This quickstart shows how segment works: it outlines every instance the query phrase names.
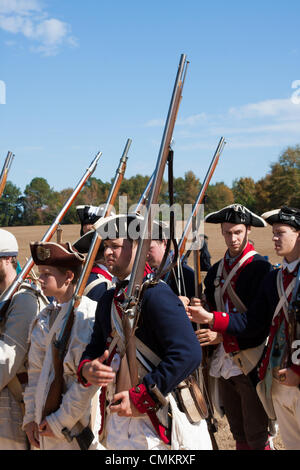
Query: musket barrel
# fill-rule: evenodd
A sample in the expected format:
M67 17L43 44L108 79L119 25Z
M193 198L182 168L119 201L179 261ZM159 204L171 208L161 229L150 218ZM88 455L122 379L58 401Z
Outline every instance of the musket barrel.
M126 353L130 376L131 383L132 387L138 384L138 370L136 360L136 352L134 330L134 326L137 321L137 305L141 292L147 253L148 253L151 241L151 231L153 216L153 204L157 204L161 184L165 167L169 153L170 144L181 99L181 94L187 65L186 60L186 55L182 54L180 60L165 126L155 169L154 176L146 208L146 214L141 229L140 237L127 290L126 299L123 304L123 316L122 320L125 337Z
M145 222L142 226L141 234L133 267L127 291L129 300L132 296L141 286L143 279L144 268L146 260L146 256L151 242L151 221L154 217L152 205L157 203L159 193L166 163L169 151L169 148L180 102L183 83L185 75L185 70L187 65L186 60L186 55L182 53L180 60L174 87L164 130L156 165L153 183L152 183L147 205L147 209L145 218Z
M148 196L149 193L153 182L155 171L151 176L145 188L143 193L138 202L135 209L135 213L136 213L140 212L142 206L146 204Z
M83 176L77 185L72 194L68 199L59 213L55 220L46 232L41 241L46 242L50 240L55 232L55 230L81 190L88 179L93 173L102 154L102 152L98 152L96 156L93 160ZM8 301L17 290L32 268L34 264L32 257L30 257L16 279L7 291L2 294L1 298L0 311L1 315L1 306L4 302Z
M123 176L122 177L122 178L118 178L118 175L123 175L124 175L128 158L128 154L132 141L132 139L128 138L122 155L120 161L118 168L117 168L115 177L110 189L110 190L105 207L103 213L107 213L109 208L107 207L112 203L110 202L114 193L118 191L122 181L123 180Z
M224 137L221 137L214 155L206 175L200 191L198 195L195 203L193 207L192 211L186 224L179 243L178 244L178 249L180 256L183 254L185 247L188 235L190 231L192 226L192 222L193 218L197 213L205 195L206 191L211 179L217 164L226 142Z
M82 296L92 268L102 241L96 230L95 230L89 250L82 270L75 288L75 291L63 324L56 342L56 347L60 350L60 354L63 354L65 343L66 328L73 310L74 310L76 301L78 301ZM112 206L114 203L125 172L128 157L127 156L132 140L128 139L119 163L105 206L103 218L109 216Z

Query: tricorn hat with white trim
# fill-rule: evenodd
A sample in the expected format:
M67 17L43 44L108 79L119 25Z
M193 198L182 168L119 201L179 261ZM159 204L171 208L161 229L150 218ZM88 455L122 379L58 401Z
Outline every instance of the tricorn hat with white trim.
M262 218L251 211L244 206L237 204L234 204L227 206L216 212L211 213L206 216L204 222L217 224L226 222L234 224L243 224L247 226L260 227L265 227L267 226L266 222Z
M33 260L36 265L47 265L70 268L81 265L85 261L85 256L77 252L72 246L70 242L62 243L61 244L52 242L30 242L30 248Z
M116 214L100 219L94 224L94 228L103 240L108 239L124 238L135 239L140 239L140 234L144 220L144 218L134 213L132 214Z
M78 205L80 206L76 206L77 215L78 215L81 225L81 230L80 234L82 237L83 233L83 226L87 224L94 224L103 214L103 210L105 209L101 206L83 205Z
M129 213L127 214L122 214L112 215L108 217L99 219L94 225L94 228L102 239L103 240L107 239L126 238L133 240L137 240L142 237L146 228L147 219L135 213ZM163 222L154 220L152 223L152 228L150 238L158 240L165 239L168 237L169 229L167 225ZM148 236L148 232L146 229L145 233L146 239ZM80 245L76 243L76 249Z
M300 210L296 208L292 208L285 206L281 207L283 208L266 212L261 216L268 224L272 225L276 223L288 225L300 230Z

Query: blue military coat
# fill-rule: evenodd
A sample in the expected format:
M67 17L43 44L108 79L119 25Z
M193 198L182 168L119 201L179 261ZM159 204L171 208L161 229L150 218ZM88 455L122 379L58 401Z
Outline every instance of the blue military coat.
M166 283L160 282L155 285L146 289L142 302L141 314L136 332L136 336L142 341L157 355L161 358L160 364L144 376L143 383L149 391L149 386L155 384L161 392L165 396L198 367L201 361L201 347L196 337L190 321L187 316L183 304ZM111 304L113 300L115 289L109 289L103 296L96 311L94 328L91 339L82 356L81 361L94 359L101 356L105 351L108 338L111 332Z

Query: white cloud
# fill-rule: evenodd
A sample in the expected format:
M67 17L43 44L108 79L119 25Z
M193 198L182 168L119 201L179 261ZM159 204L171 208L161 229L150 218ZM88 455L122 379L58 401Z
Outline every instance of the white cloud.
M260 118L269 117L277 117L280 119L293 119L300 116L300 107L294 104L291 99L275 99L273 100L268 100L255 103L248 104L244 106L237 108L230 108L229 113L232 117L244 119Z
M41 11L41 6L39 0L0 0L0 13L3 14L14 14L27 15L34 11Z
M50 18L47 12L43 10L42 3L38 0L0 0L0 28L12 34L20 34L32 41L32 45L31 50L42 53L44 55L54 55L58 53L60 47L64 44L72 46L76 45L76 39L71 34L71 28L69 24L58 19L54 18Z
M175 125L182 125L177 131L176 138L181 150L190 150L205 149L212 145L213 139L217 139L224 135L228 143L228 147L235 148L260 148L294 145L300 142L300 104L294 104L291 99L272 99L248 104L238 107L232 107L222 115L216 115L203 113L203 119L196 119L192 116L183 119Z

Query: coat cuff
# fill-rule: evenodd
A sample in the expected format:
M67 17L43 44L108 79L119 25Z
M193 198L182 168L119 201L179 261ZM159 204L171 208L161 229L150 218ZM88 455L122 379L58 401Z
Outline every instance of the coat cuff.
M139 412L143 414L146 413L149 417L158 435L165 444L169 444L170 440L167 436L167 429L161 425L156 415L156 411L158 406L151 396L148 392L146 387L144 384L140 384L135 387L129 390L129 395L132 402Z
M212 327L210 328L214 331L225 333L227 329L229 322L230 318L228 313L224 312L217 312L215 311L213 312L214 316L214 322Z
M83 377L82 372L82 368L85 363L90 362L92 361L88 359L85 360L82 360L79 365L77 371L77 376L79 383L85 387L87 387L91 386L91 383L90 383Z

